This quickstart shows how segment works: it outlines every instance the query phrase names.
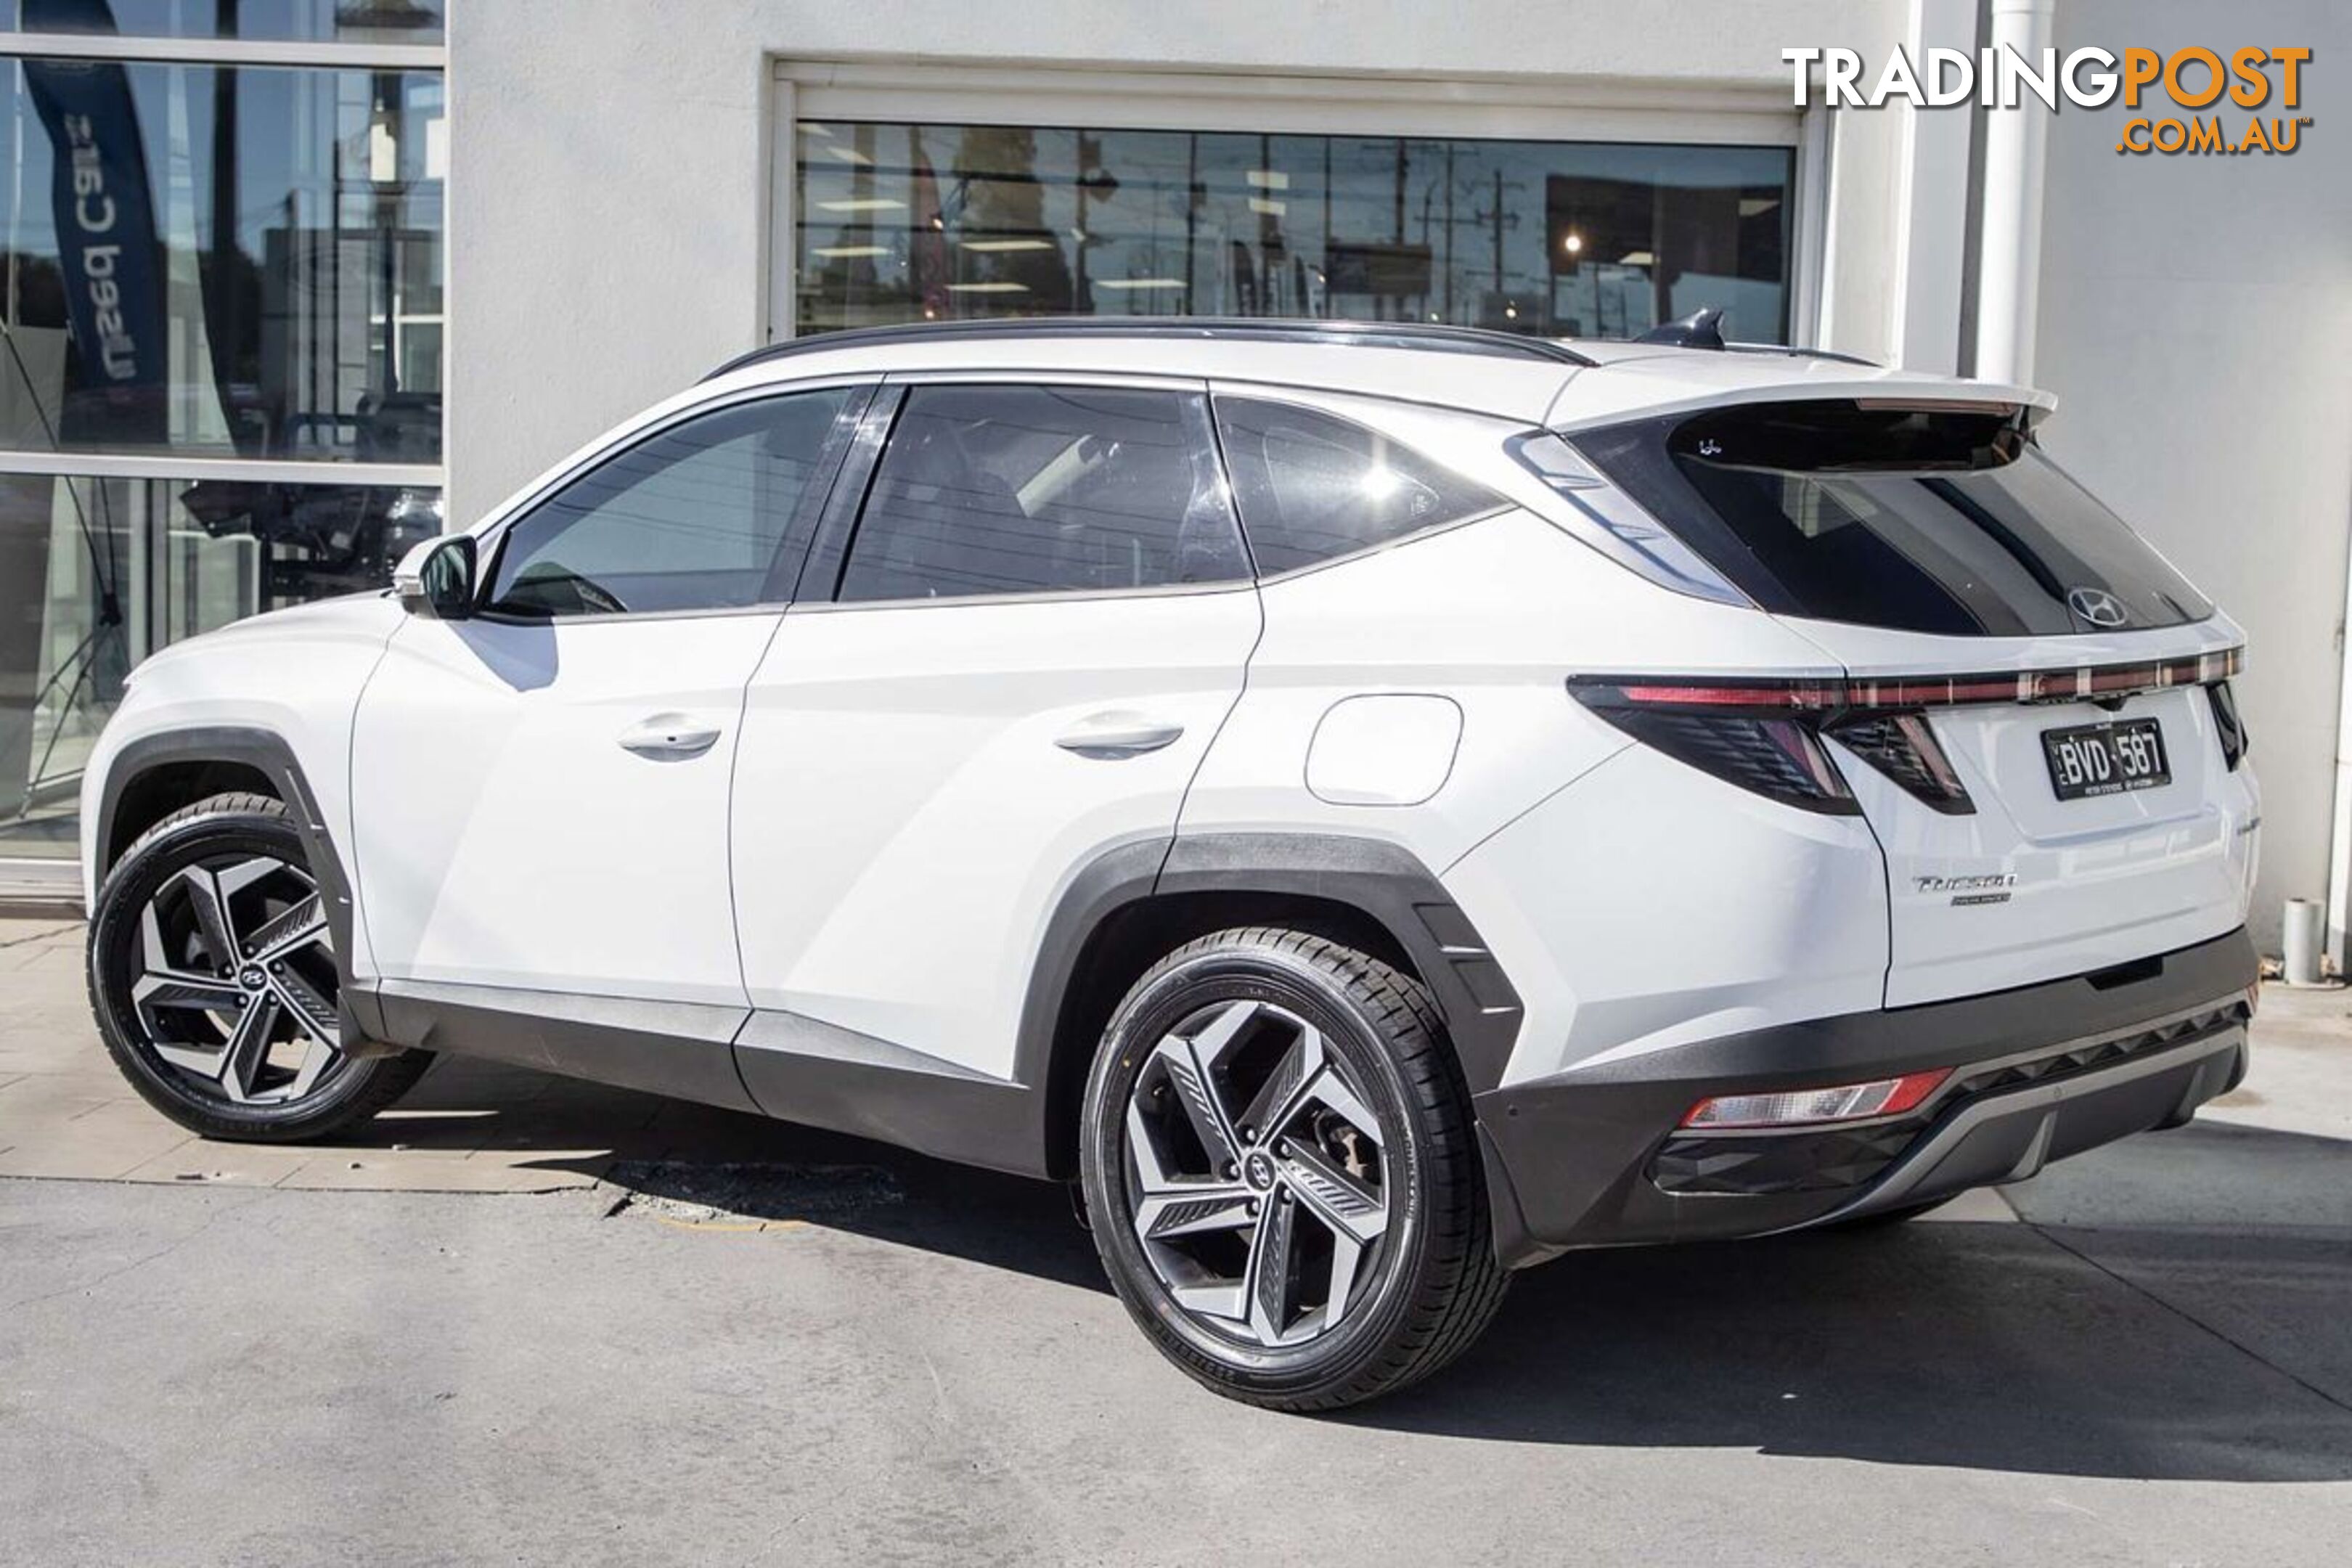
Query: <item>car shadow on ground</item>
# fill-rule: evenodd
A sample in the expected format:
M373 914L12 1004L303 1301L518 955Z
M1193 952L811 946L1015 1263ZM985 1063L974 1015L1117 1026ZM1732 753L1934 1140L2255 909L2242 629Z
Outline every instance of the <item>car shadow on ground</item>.
M1108 1289L1066 1186L940 1162L875 1142L751 1115L485 1062L452 1058L438 1063L394 1110L347 1136L354 1148L492 1151L522 1170L604 1182L613 1193L615 1208L635 1207L676 1219L726 1219L808 1224L865 1235L1096 1291Z
M1896 1464L2129 1479L2305 1481L2352 1479L2352 1142L2202 1123L2093 1152L2014 1191L2031 1224L1939 1222L1736 1243L1577 1253L1520 1274L1496 1325L1462 1360L1422 1385L1334 1419L1370 1426L1492 1440L1580 1446L1722 1447ZM816 1225L1102 1292L1101 1267L1062 1186L946 1164L863 1140L587 1085L540 1090L579 1098L557 1116L544 1104L519 1122L563 1150L525 1163L602 1176L625 1205ZM419 1086L420 1118L481 1110L490 1082L457 1076ZM600 1124L616 1152L580 1154Z
M2352 1250L2342 1237L2051 1231L2022 1225L1945 1223L1886 1231L1571 1256L1523 1275L1496 1327L1465 1360L1423 1386L1345 1418L1378 1426L1518 1442L1735 1447L1775 1454L2074 1476L2244 1481L2336 1480L2352 1477L2352 1409L2297 1368L2297 1336L2343 1338L2342 1305L2352 1297ZM2236 1300L2208 1327L2166 1304L2177 1284L2220 1268L2234 1276ZM2240 1348L2232 1318L2285 1326L2285 1346ZM2128 1251L2128 1268L2102 1255Z

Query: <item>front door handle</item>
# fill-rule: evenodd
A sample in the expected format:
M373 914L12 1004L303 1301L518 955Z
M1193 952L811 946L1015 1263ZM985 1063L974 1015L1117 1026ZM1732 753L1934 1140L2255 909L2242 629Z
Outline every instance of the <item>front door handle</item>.
M1100 759L1111 759L1149 753L1166 747L1183 736L1183 725L1125 711L1096 713L1056 738L1055 745L1079 755Z
M681 713L666 713L651 716L623 731L617 739L623 749L642 756L667 759L681 759L698 756L709 750L720 736L720 728Z

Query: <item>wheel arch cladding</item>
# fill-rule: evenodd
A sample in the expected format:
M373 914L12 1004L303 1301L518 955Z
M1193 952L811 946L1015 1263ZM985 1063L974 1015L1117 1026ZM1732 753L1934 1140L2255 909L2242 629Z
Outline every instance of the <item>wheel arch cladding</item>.
M196 756L163 758L140 765L125 778L126 765L119 761L109 780L107 815L101 826L100 871L108 871L142 834L172 813L215 795L242 792L285 799L278 776L249 761Z
M1209 931L1245 924L1287 924L1352 945L1410 973L1428 987L1439 1008L1467 1086L1474 1094L1499 1083L1523 1017L1519 998L1466 917L1417 857L1387 841L1346 835L1218 833L1134 843L1105 852L1074 877L1049 919L1032 973L1016 1049L1016 1077L1038 1094L1045 1170L1062 1177L1074 1170L1079 1099L1102 1029L1135 978L1167 952Z
M254 726L208 726L160 731L128 742L110 762L100 801L97 840L103 858L97 874L103 879L142 832L173 812L214 795L242 789L272 795L285 805L327 904L347 1023L366 1039L382 1038L381 1018L369 1016L373 1000L353 984L349 970L354 903L351 883L318 803L291 744L277 731Z

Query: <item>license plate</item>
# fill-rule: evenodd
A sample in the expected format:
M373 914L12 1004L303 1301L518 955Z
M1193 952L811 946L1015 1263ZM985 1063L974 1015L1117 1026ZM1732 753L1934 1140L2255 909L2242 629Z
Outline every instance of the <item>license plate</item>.
M2152 719L2066 728L2043 732L2041 738L2053 788L2059 800L2070 800L2106 795L2155 787L2170 782L2170 773L2158 723Z

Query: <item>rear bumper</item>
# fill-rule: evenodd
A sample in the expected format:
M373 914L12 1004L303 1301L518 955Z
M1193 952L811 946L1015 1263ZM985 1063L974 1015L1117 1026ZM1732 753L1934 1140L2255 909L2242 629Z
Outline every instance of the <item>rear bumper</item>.
M1481 1094L1475 1100L1499 1257L1517 1267L1572 1247L1764 1235L1930 1201L1972 1186L2024 1179L2046 1163L2145 1129L2178 1124L2243 1077L2258 956L2244 931L2108 972L1953 1001L1784 1025L1579 1068ZM1696 1134L1678 1130L1680 1118L1706 1096L1863 1081L1948 1066L1956 1070L1932 1098L1906 1116L1826 1129Z

